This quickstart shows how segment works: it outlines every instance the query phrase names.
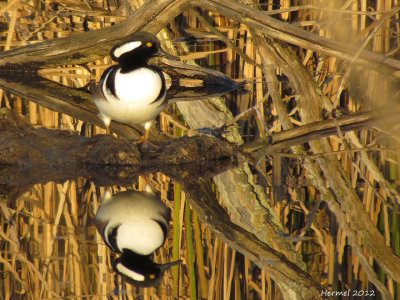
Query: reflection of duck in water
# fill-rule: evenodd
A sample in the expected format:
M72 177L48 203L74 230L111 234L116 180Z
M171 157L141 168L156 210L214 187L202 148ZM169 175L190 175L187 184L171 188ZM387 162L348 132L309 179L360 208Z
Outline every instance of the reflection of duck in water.
M144 124L145 130L145 134L140 141L145 142L148 137L150 127L153 120L163 111L167 104L166 97L166 85L164 76L160 68L146 64L149 59L156 56L165 57L176 60L180 60L176 57L171 55L162 50L159 40L152 34L145 32L140 32L129 36L128 40L124 40L113 47L110 53L112 59L119 64L110 67L104 72L100 81L93 92L93 99L100 112L100 117L106 126L108 133L111 120L113 120L124 123L139 124Z
M165 269L179 262L175 262L163 265L158 265L151 260L151 254L163 244L166 238L170 219L170 209L160 200L155 195L148 185L145 192L133 191L122 192L112 196L108 190L103 197L102 203L95 217L95 224L105 243L109 246L112 251L123 254L114 262L114 267L117 272L122 275L131 283L137 285L148 286L156 284L161 277Z
M156 285L160 281L165 270L173 266L181 263L180 260L164 264L157 264L153 262L149 256L145 256L139 255L129 250L127 250L114 262L113 267L118 273L123 276L125 280L132 284L136 286L147 286L147 287Z

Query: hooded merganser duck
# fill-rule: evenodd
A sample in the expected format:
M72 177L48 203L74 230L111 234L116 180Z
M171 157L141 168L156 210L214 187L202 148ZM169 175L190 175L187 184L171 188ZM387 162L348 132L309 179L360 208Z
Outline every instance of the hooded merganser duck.
M160 200L155 195L148 184L145 192L133 191L127 191L119 193L113 196L108 190L102 199L102 203L95 217L95 224L104 241L112 251L122 254L113 264L114 269L130 283L139 286L152 286L158 283L166 269L181 262L179 261L163 264L156 264L151 259L153 252L162 246L166 238L170 219L170 209Z
M153 57L158 56L178 60L178 58L167 53L160 47L160 43L155 35L145 32L140 32L131 35L126 39L114 46L110 53L111 59L119 64L110 67L103 73L100 81L94 90L93 95L94 101L100 112L99 116L106 126L108 134L110 130L111 119L123 123L140 124L144 124L145 130L145 134L139 141L147 141L149 130L154 119L163 111L167 104L166 95L166 87L165 78L161 69L154 66L148 65L148 60Z
M170 209L159 199L147 184L146 191L127 191L119 193L113 196L108 190L102 199L102 203L95 217L95 224L105 243L109 246L111 250L117 253L124 253L125 250L129 250L140 255L150 255L162 245L166 239L170 217Z

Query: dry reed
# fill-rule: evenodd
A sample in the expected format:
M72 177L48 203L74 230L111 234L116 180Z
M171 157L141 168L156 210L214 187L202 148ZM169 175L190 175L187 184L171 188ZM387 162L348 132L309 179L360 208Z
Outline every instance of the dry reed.
M60 184L51 182L34 186L13 203L1 201L0 244L1 293L3 299L79 299L83 298L144 299L275 299L280 295L279 285L248 259L223 243L197 219L179 185L162 174L153 174L152 184L164 202L173 209L174 225L164 246L155 254L155 260L161 262L182 259L184 263L167 271L159 288L139 289L127 285L110 271L114 256L104 244L96 231L92 221L104 190L83 177ZM286 232L313 238L296 241L295 247L313 278L332 290L359 290L378 291L371 281L371 276L378 276L382 286L395 299L400 299L400 283L393 280L376 261L363 245L357 250L351 246L345 229L339 226L337 217L325 204L318 210L308 231L300 232L306 223L306 217L323 195L311 186L310 178L302 163L302 158L284 158L279 162L283 175L281 191L268 184L263 175L270 179L274 169L270 157L263 155L258 162L262 172L253 172L258 183L273 202L273 208ZM235 119L244 142L258 136L265 139L272 133L284 129L284 121L266 90L266 82L270 80L259 66L263 60L246 26L216 13L200 10L184 12L169 26L176 40L190 34L197 38L193 44L173 43L182 50L181 57L221 71L238 80L246 80L247 93L233 93L227 96L229 109L235 116L249 110L247 118ZM398 128L389 126L329 137L328 141L350 186L355 190L371 220L396 255L400 257L400 231L398 206L399 202ZM335 1L282 1L260 4L261 8L280 19L317 34L398 58L399 13L395 10L397 1L342 1L342 7ZM127 0L119 7L112 1L82 2L77 1L12 1L0 5L2 31L0 46L4 50L84 31L85 27L94 30L121 22L129 9ZM390 93L399 93L390 89L390 82L381 81L376 71L365 72L355 65L342 63L335 58L297 47L296 53L322 96L321 104L328 113L335 109L353 113L381 106L383 101L390 105ZM36 126L82 131L84 122L59 112L55 112L0 90L1 105L24 115ZM96 75L91 75L80 66L68 66L43 70L43 76L72 87L82 87L91 79L99 80L102 72L111 64L109 57L89 65ZM282 70L271 66L278 77L277 88L292 125L303 125L291 86ZM159 117L160 128L171 135L182 136L188 127L174 105ZM380 151L350 152L355 148L360 149L371 145L380 145ZM92 134L104 133L103 129L94 126ZM124 187L143 189L143 181L136 186ZM372 269L366 271L364 258ZM315 154L308 148L305 154Z

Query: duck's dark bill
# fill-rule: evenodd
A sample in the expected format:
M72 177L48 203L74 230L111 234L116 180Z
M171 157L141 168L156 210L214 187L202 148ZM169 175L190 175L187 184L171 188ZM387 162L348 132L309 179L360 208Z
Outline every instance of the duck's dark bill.
M161 57L177 61L180 61L180 58L176 56L170 54L165 51L161 48L159 48L155 55L159 57Z
M160 269L161 267L164 271L165 270L172 267L176 265L180 265L182 262L182 260L176 260L178 261L171 262L164 264L160 265Z

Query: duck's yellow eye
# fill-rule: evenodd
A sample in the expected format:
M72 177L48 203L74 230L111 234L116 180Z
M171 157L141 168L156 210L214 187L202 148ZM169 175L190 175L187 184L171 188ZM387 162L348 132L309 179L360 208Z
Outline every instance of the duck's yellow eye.
M150 46L151 48L153 44L150 42L148 42L147 41L146 46L150 48Z
M156 277L155 274L151 274L149 275L150 279L154 279ZM150 44L151 44L151 43L150 42Z

